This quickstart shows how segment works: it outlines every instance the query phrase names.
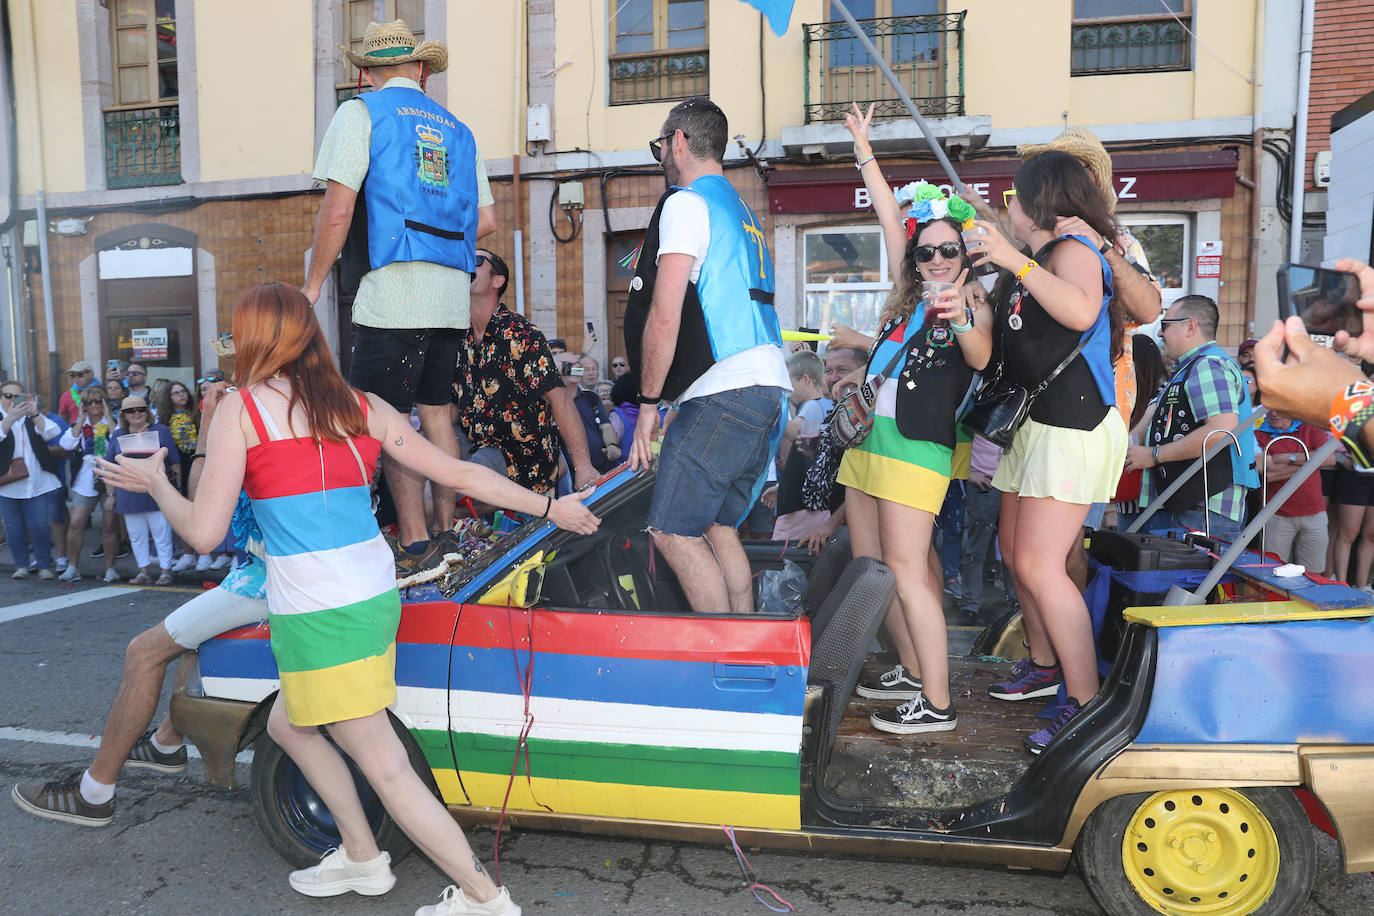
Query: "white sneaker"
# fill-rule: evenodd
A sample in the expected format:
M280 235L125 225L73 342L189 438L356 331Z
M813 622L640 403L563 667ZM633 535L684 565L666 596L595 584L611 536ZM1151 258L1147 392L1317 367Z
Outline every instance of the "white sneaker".
M57 578L52 569L44 567L38 570L37 576L40 581L51 581Z
M467 900L462 890L451 884L444 891L439 904L423 906L416 910L415 916L520 916L521 908L512 902L508 890L501 886L499 896L485 903L477 903Z
M20 580L21 579L27 579L31 570L26 566L16 567L15 571L12 575L12 579Z
M211 565L211 560L209 555L200 555L195 565L196 572L203 572L209 570Z
M55 570L60 573L64 571L68 565L68 561L66 557L58 557L55 561Z
M186 552L177 560L171 570L175 573L185 572L195 565L196 560L194 556Z
M111 567L106 569L103 579L106 583L113 583L121 581L121 577L113 567Z
M220 570L228 567L232 563L232 558L228 553L222 553L210 565L210 570Z
M58 579L63 582L73 582L81 580L81 576L77 567L75 564L69 564L62 572Z
M326 852L317 865L289 873L289 883L293 889L305 895L315 897L335 896L351 891L361 895L374 896L385 894L394 886L396 879L389 867L390 855L384 851L368 862L352 862L341 847Z

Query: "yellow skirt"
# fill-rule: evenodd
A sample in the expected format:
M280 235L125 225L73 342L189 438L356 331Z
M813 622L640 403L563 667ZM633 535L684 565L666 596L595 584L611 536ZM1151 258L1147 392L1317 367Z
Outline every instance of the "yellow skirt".
M1054 499L1062 502L1088 505L1112 500L1124 467L1128 441L1126 428L1118 411L1109 408L1098 426L1089 431L1049 426L1029 418L1018 431L1010 448L1003 454L991 484L997 489L1025 497Z

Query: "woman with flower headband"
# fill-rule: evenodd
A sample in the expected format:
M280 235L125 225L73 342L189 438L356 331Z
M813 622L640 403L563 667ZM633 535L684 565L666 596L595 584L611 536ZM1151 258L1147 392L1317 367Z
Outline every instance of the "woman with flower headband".
M987 365L991 352L991 316L976 281L968 284L970 265L960 234L961 220L973 217L973 209L958 197L950 199L925 181L902 190L913 200L905 222L899 204L872 153L867 134L873 108L864 113L855 105L844 122L854 138L856 159L880 222L890 263L901 265L899 278L881 314L882 324L865 369L868 379L897 357L901 367L878 388L874 427L862 443L845 451L836 482L846 487L845 503L854 555L878 557L894 571L897 591L885 621L902 663L858 688L861 696L906 701L871 715L874 728L900 734L952 730L957 720L948 685L948 650L942 603L942 576L930 550L933 527L958 463L958 409L972 385L975 371ZM966 475L968 444L961 451Z

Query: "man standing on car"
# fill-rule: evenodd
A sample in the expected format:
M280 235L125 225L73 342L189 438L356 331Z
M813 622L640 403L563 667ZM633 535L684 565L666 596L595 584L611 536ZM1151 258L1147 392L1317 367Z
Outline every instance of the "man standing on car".
M1142 482L1141 505L1146 506L1204 452L1204 440L1216 430L1231 431L1252 412L1249 392L1239 364L1217 346L1218 307L1209 297L1191 294L1175 301L1161 320L1159 335L1165 357L1174 360L1174 370L1163 390L1150 422L1145 445L1128 446L1126 470L1146 469ZM1235 434L1235 444L1225 432L1213 436L1208 447L1223 439L1227 444L1207 466L1205 503L1203 473L1196 474L1147 523L1151 532L1183 527L1206 531L1209 513L1211 531L1231 540L1240 533L1244 520L1246 488L1258 487L1254 425L1246 422Z
M458 447L448 415L460 333L469 326L469 286L476 269L475 242L496 228L495 210L483 163L470 129L423 93L425 76L447 69L447 49L441 42L428 41L418 44L404 21L367 25L361 54L342 49L376 90L339 105L322 143L313 177L327 184L316 227L305 294L313 304L342 250L341 285L358 290L353 306L355 337L349 384L377 395L405 414L417 405L424 436L443 451L457 457ZM385 474L397 510L399 534L398 569L432 553L423 510L423 478L392 463ZM443 529L452 524L455 494L436 487L436 521Z
M677 401L678 413L664 437L648 522L654 543L668 561L695 612L754 612L750 566L736 531L761 493L768 464L780 441L785 393L791 389L773 297L774 274L760 223L723 175L723 158L729 136L726 115L707 98L691 98L674 106L649 149L662 164L668 187L650 221L631 285L624 326L631 367L640 379L639 404L656 406L661 400ZM657 410L640 410L629 458L632 469L648 467L652 459L651 443L657 432Z

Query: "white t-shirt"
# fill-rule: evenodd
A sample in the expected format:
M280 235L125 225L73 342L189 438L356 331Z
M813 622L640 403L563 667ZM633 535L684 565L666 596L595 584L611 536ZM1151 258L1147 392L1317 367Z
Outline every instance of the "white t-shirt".
M43 469L30 444L27 427L35 422L34 418L26 417L14 423L7 434L0 427L0 440L9 437L14 438L14 450L11 459L22 459L28 471L28 477L0 486L0 496L15 499L28 499L47 493L60 487L62 482L53 474ZM51 423L44 418L45 425L39 435L45 438L55 431ZM7 464L3 472L10 470ZM0 416L6 415L0 411Z
M786 368L784 352L780 346L765 344L742 351L716 363L690 385L679 399L679 403L723 391L756 386L774 386L791 391L790 377ZM669 196L660 215L658 258L667 253L691 255L694 261L689 277L690 282L698 281L701 262L707 254L710 241L710 226L708 206L704 198L695 192L684 190Z

